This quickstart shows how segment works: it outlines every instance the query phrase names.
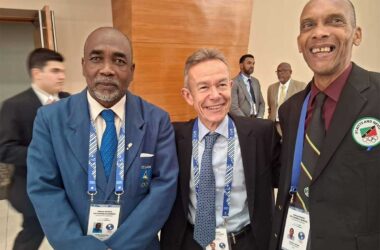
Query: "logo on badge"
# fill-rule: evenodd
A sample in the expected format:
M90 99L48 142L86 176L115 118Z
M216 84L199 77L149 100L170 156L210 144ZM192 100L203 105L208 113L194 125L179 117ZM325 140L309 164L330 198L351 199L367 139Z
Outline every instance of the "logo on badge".
M222 242L219 244L219 246L222 250L223 249L227 246Z
M352 135L355 141L360 145L366 147L373 147L379 144L380 144L380 122L378 119L371 117L366 117L358 120L354 125L352 129Z
M301 241L305 239L305 235L301 230L298 234L299 241L300 239Z
M112 224L107 224L106 227L107 230L112 231L114 229L114 225Z

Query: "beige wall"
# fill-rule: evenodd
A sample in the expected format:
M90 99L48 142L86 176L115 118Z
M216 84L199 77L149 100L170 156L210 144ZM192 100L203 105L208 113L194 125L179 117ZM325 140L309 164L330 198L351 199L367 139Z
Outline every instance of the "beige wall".
M34 0L0 0L0 8L29 9L41 9L44 5L48 5L50 9L54 11L55 15L58 49L59 52L63 54L66 60L65 65L67 74L66 86L65 90L73 93L81 90L85 87L85 82L81 72L81 58L83 54L83 45L87 36L94 28L102 26L112 26L112 19L111 0Z
M248 51L255 55L256 60L255 75L260 81L264 97L266 101L267 89L270 84L277 81L277 77L275 71L278 64L283 61L287 61L292 65L293 71L293 78L307 82L311 79L312 74L303 59L302 55L298 53L297 44L296 40L298 35L299 17L306 0L291 1L289 0L254 0L249 47ZM367 69L375 71L380 71L380 29L378 25L380 22L380 15L377 13L380 8L380 1L376 0L352 0L356 8L357 18L357 24L362 27L363 33L363 40L360 46L354 48L353 59L356 63Z

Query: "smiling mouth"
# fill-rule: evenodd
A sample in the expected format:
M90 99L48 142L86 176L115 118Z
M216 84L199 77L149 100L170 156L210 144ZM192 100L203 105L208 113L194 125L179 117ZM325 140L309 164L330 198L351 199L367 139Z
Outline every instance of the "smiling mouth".
M335 46L324 46L326 47L312 48L311 47L310 52L313 54L328 53L330 53L335 50Z
M209 110L213 111L221 109L224 105L225 104L217 104L219 105L207 106L206 109Z

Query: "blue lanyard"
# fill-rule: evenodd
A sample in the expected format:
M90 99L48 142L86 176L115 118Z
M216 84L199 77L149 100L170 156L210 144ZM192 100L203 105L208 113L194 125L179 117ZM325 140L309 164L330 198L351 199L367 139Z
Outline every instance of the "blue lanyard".
M228 116L228 141L227 158L226 162L227 162L225 178L225 182L223 204L223 211L222 216L225 218L229 216L231 192L232 186L233 172L234 156L235 138L235 134L234 125L231 118ZM199 176L200 172L199 169L198 154L199 136L198 119L196 119L193 126L192 135L192 144L193 152L192 156L193 164L194 180L196 195L198 201L199 185Z
M307 112L307 106L310 98L311 92L309 92L303 103L298 126L296 141L295 149L294 154L292 170L292 176L291 185L289 193L294 195L297 191L298 183L299 182L300 170L302 158L304 140L305 128L305 123Z
M90 129L89 146L88 169L88 193L91 197L91 203L93 200L93 196L97 194L96 181L96 159L98 147L97 140L96 130L95 125L93 120L91 120ZM126 122L122 121L118 140L117 155L116 168L115 194L117 197L117 201L119 204L120 197L124 192L124 170L125 148L125 123Z

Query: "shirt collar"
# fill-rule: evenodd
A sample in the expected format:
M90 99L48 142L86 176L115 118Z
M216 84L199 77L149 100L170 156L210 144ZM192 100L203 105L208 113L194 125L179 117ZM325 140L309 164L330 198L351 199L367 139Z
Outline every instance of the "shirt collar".
M90 109L91 118L95 121L102 111L106 109L106 108L96 101L89 93L89 91L87 91L87 97ZM126 96L124 95L115 105L110 108L118 117L120 120L124 120L125 108Z
M245 83L246 82L247 82L249 78L250 80L250 77L247 77L245 74L241 73L240 74L241 76Z
M228 138L228 115L226 115L222 122L219 125L216 129L215 132L221 135L226 138ZM202 141L205 135L209 133L210 131L201 121L200 119L196 119L198 120L199 136L199 141Z
M33 90L36 94L42 104L45 105L49 99L59 100L60 99L58 95L59 94L56 94L52 95L48 93L40 88L34 83L32 83L31 86Z
M285 86L285 88L286 90L289 86L291 80L289 77L289 80L284 84L280 83L280 89L281 87L281 86Z
M352 68L352 63L350 63L346 70L343 71L341 75L336 78L327 88L323 91L328 97L336 102L338 102L341 93L344 87L351 72ZM313 81L313 83L311 87L311 95L310 100L313 101L315 97L320 91L315 85Z

